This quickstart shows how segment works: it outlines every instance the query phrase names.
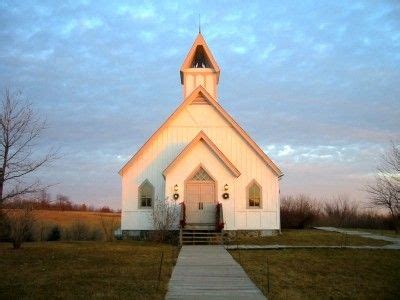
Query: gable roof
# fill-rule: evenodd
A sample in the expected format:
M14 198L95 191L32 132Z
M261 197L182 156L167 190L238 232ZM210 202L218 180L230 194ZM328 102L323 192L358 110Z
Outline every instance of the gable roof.
M222 162L226 167L232 174L233 176L238 177L241 175L240 171L235 167L233 163L229 161L229 160L223 153L211 140L202 130L196 136L179 154L167 167L163 172L164 178L170 169L171 170L176 164L179 161L183 158L183 156L191 150L193 146L200 142L204 142L211 150Z
M199 85L177 108L159 128L131 158L121 169L118 174L122 175L124 170L138 157L151 142L159 133L164 128L173 120L175 116L201 94L201 95L207 99L208 103L214 107L219 113L247 143L265 163L266 165L270 167L273 172L279 177L283 176L283 174L279 167L266 155L263 151L225 110L222 107L206 90L203 86Z
M217 84L219 79L220 69L209 48L204 38L201 33L199 33L194 42L192 46L182 64L180 70L181 84L184 84L184 80L183 73L184 70L191 67L192 66L190 66L198 48L200 47L204 50L206 57L209 61L213 70L217 73Z

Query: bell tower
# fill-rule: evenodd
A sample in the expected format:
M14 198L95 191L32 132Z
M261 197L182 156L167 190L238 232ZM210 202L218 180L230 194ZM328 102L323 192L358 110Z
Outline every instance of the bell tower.
M217 92L220 70L218 65L216 62L200 31L195 40L182 65L180 71L181 83L183 87L183 97L184 99L195 89L201 84L207 91L207 92L217 100L218 93Z

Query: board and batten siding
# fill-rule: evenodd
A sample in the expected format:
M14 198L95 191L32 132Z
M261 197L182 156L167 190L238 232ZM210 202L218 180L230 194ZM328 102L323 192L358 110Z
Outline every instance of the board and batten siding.
M184 77L185 84L182 86L184 99L190 95L199 85L203 86L213 97L214 99L218 99L217 86L217 79L215 75L210 68L190 68L185 70Z
M138 188L143 181L147 179L154 185L156 198L160 201L172 197L174 184L178 184L180 197L177 202L184 201L184 181L189 173L201 162L217 181L217 201L223 204L224 219L226 223L225 230L280 229L279 202L279 181L278 177L224 118L210 105L193 104L188 105L175 116L168 126L160 130L152 141L146 148L122 174L122 230L147 230L152 229L150 209L140 209L138 202ZM233 177L212 152L201 141L175 165L165 179L162 174L164 170L193 139L202 130L236 167L242 174L237 178ZM260 209L247 207L247 187L252 180L256 180L262 187L262 205ZM222 198L223 189L226 182L229 186L230 199L226 200Z

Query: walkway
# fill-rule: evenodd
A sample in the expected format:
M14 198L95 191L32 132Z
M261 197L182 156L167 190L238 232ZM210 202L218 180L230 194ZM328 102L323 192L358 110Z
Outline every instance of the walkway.
M314 227L315 229L333 232L344 233L342 234L352 235L356 235L361 237L379 240L381 240L393 243L393 244L380 247L383 249L395 249L400 250L400 238L390 237L363 231L359 231L355 230L347 229L332 227Z
M260 291L249 278L242 268L232 257L223 246L201 246L198 245L194 246L182 246L177 263L173 271L169 284L166 299L266 299Z
M227 245L224 247L228 250L271 250L294 249L355 249L378 250L387 249L392 250L400 250L400 244L392 244L381 246L330 246L308 245L281 245L277 244L273 245L249 245L243 244L245 245Z
M353 246L343 245L333 246L311 245L281 245L277 244L273 245L226 245L225 248L229 250L241 249L244 250L269 250L292 249L354 249L383 250L381 249L400 250L400 238L391 237L380 235L375 234L368 232L345 229L332 227L314 227L315 229L333 232L336 232L344 234L362 236L360 237L368 238L390 242L393 243L388 245L380 246Z

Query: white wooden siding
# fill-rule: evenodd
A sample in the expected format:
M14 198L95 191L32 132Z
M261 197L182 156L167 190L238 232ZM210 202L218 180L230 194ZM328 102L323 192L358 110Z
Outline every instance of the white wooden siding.
M188 154L193 160L193 169L184 171L183 165L179 164L182 173L181 178L174 176L164 179L162 172L194 137L202 130L217 146L239 170L241 174L238 178L234 178L226 169L224 174L222 164L215 163L215 168L206 166L213 175L217 174L218 188L218 201L223 204L224 213L227 229L279 229L279 181L276 175L233 128L221 116L211 105L189 105L175 117L168 127L160 131L156 137L143 153L136 158L135 162L122 173L122 230L129 230L150 229L151 225L148 210L138 209L137 200L138 187L146 178L155 186L155 194L160 201L172 195L174 185L179 184L181 199L183 200L184 187L182 183L177 183L183 181L187 172L191 171L197 166L195 156ZM254 178L262 187L262 209L247 209L246 187ZM214 156L206 148L202 149L200 145L193 150L202 152L200 157L211 162ZM229 192L231 197L228 201L221 198L223 186L226 182L230 185Z

